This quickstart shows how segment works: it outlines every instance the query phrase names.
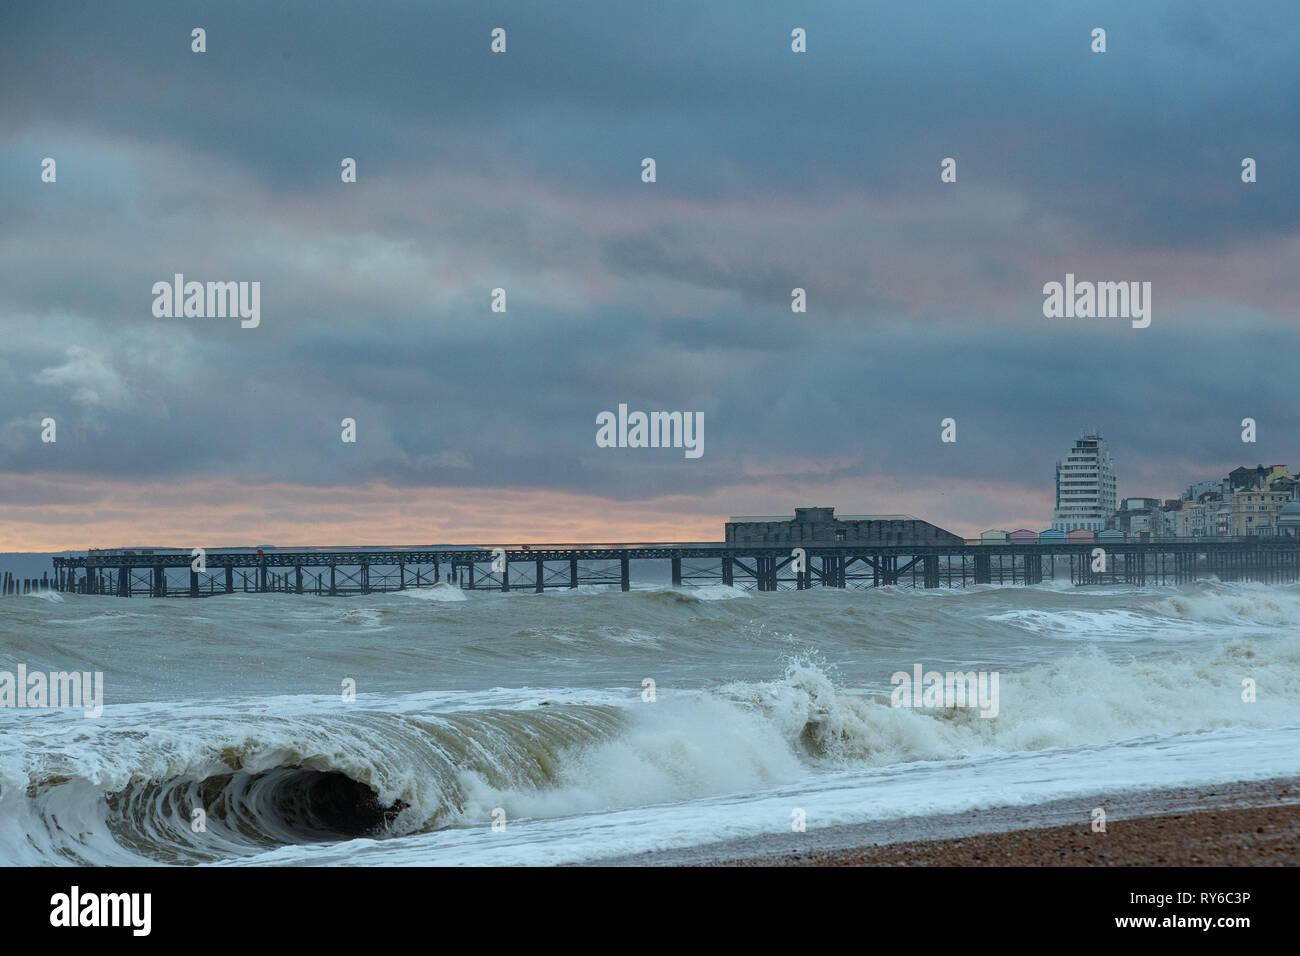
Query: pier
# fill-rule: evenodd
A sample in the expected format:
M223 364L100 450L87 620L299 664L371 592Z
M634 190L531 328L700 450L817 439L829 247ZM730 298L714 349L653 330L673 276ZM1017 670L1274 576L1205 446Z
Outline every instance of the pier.
M1200 578L1275 583L1300 582L1300 537L1255 537L1235 539L1159 539L1138 541L990 543L970 540L920 545L771 547L710 543L476 545L423 548L237 549L205 551L205 571L192 571L189 551L165 549L98 551L83 557L56 557L45 587L62 592L116 596L203 597L241 592L328 595L370 594L445 584L469 590L542 591L594 585L631 589L634 563L641 572L649 561L658 568L652 579L678 587L724 585L762 592L828 587L846 589L883 587L964 588L984 584L1032 585L1059 579L1078 585L1158 585L1186 583Z
M39 578L17 578L10 572L0 572L0 596L10 596L28 594L37 592L55 590L55 585L46 572Z

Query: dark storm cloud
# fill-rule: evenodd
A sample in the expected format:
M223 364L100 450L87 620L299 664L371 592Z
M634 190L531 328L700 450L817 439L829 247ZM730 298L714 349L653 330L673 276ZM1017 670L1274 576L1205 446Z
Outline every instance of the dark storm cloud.
M1294 190L1279 190L1266 202L1268 176L1241 210L1221 173L1249 154L1280 166L1297 145L1300 99L1294 84L1295 13L1287 3L1252 4L1248 15L1215 3L1096 4L1084 11L1025 1L992 6L822 3L792 11L784 4L677 2L616 9L593 1L557 5L384 3L102 5L62 4L13 10L3 70L8 126L57 120L117 135L169 139L249 165L281 189L303 189L333 180L318 156L361 152L374 172L392 166L524 166L558 186L618 191L627 180L624 166L652 150L671 171L662 188L702 195L866 181L889 191L929 189L938 158L959 153L973 179L1010 182L1039 201L1099 228L1127 209L1126 236L1143 224L1164 241L1201 241L1208 231L1180 229L1202 210L1231 211L1244 231L1295 222ZM486 56L489 28L507 26L512 46L505 57ZM201 22L209 32L210 52L199 59L188 51L188 30ZM809 30L810 54L789 55L789 30L796 23ZM1089 30L1100 24L1109 30L1109 52L1089 53Z
M214 475L326 485L359 481L569 489L622 497L704 492L745 481L756 463L778 474L822 461L825 476L948 475L1042 487L1079 426L1098 423L1151 494L1178 491L1191 461L1236 462L1240 418L1260 419L1263 457L1294 460L1295 400L1284 381L1296 340L1286 324L1300 295L1290 257L1299 209L1287 166L1300 150L1296 12L1284 2L1233 9L1210 3L1100 4L1083 11L1046 4L751 4L333 4L24 5L1 13L0 103L0 319L7 345L0 367L0 471L193 480ZM1041 283L1091 269L1104 279L1157 279L1153 328L1042 319ZM670 450L635 456L595 448L595 415L618 406L705 411L705 458L693 462ZM179 271L194 279L257 279L263 283L263 327L151 317L149 286ZM60 443L41 446L32 422L56 414ZM1242 186L1238 166L1246 154L1260 160L1260 183ZM43 155L59 157L58 186L38 182ZM938 421L958 418L959 444L939 445ZM360 182L338 183L340 157L358 158ZM488 289L508 288L509 313L487 311ZM492 27L510 31L506 56L487 52ZM937 182L942 157L958 158L958 184ZM789 30L807 28L810 53L790 54ZM810 313L789 312L792 287L808 288ZM337 440L342 417L358 419L358 445ZM657 158L659 183L639 182L641 157ZM208 30L208 53L189 52L190 27ZM1108 53L1088 52L1092 27L1108 29Z

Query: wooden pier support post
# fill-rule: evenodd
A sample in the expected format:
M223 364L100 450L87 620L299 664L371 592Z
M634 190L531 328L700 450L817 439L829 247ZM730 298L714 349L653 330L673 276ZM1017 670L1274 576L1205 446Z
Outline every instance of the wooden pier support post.
M336 567L332 562L330 565L330 576L329 593L332 597L337 595L336 578Z
M509 574L509 560L508 556L503 559L503 564L501 584L501 591L506 592L510 591Z
M1043 578L1042 569L1042 556L1039 554L1026 554L1024 557L1024 583L1027 585L1034 585L1041 584Z
M304 593L302 566L297 564L295 567L295 591L298 595Z
M680 557L673 557L671 560L671 581L673 587L680 587L682 582L682 563Z
M535 593L542 593L544 589L544 559L540 556L535 559Z
M620 570L621 590L625 592L630 591L630 563L627 557L620 558Z
M991 556L987 554L977 554L974 558L974 584L992 584L991 560Z
M722 557L722 584L729 587L733 586L734 578L734 560L730 555Z
M928 589L931 588L937 588L940 586L939 559L937 555L926 555L924 558L924 567L923 586Z
M579 586L578 581L578 560L572 557L569 562L569 589L575 589Z
M189 573L189 597L199 597L199 575L197 571L191 569Z
M225 592L228 594L233 593L234 589L233 572L233 565L227 565L224 569L224 582Z
M126 597L130 597L130 570L128 566L121 566L118 571L117 590L119 596Z

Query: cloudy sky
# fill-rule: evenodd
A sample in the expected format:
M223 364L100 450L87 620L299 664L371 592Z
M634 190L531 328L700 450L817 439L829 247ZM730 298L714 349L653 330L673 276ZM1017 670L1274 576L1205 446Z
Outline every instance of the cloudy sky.
M1167 496L1242 464L1300 463L1296 322L1300 296L1300 12L1293 2L942 3L578 2L55 3L4 5L0 32L0 552L128 545L315 544L718 539L727 514L787 514L797 505L832 505L844 513L911 513L967 535L989 527L1045 527L1052 517L1054 464L1086 425L1099 428L1114 448L1122 496ZM1043 286L1065 277L1152 282L1152 323L1043 317ZM262 322L153 316L151 286L178 273L189 279L260 281ZM705 451L597 448L595 416L618 407L703 412ZM1258 420L1258 444L1241 443L1242 418ZM1242 157L1258 161L1258 183L1241 182ZM357 183L340 182L342 158L357 159ZM942 418L957 419L957 443L940 442ZM957 159L957 183L939 181L943 158ZM792 28L807 30L807 54L790 51ZM792 288L807 289L808 312L791 312ZM342 418L357 420L357 443L340 441ZM642 158L656 159L657 183L641 182ZM494 27L506 29L507 53L490 52ZM1105 54L1090 51L1093 27L1107 30ZM191 52L192 28L206 29L207 52ZM40 441L44 417L57 420L57 442ZM43 158L57 160L57 182L41 182ZM507 313L489 308L496 287L507 290Z

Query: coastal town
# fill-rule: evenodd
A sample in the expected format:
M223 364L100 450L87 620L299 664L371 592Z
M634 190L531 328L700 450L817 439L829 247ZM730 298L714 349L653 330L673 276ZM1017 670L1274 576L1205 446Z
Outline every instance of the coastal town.
M983 543L1027 541L1137 539L1197 539L1300 536L1300 480L1283 464L1236 467L1221 479L1193 481L1178 498L1138 497L1117 498L1116 464L1104 438L1096 431L1080 435L1064 458L1056 463L1056 503L1050 528L1041 531L994 529L981 533Z

